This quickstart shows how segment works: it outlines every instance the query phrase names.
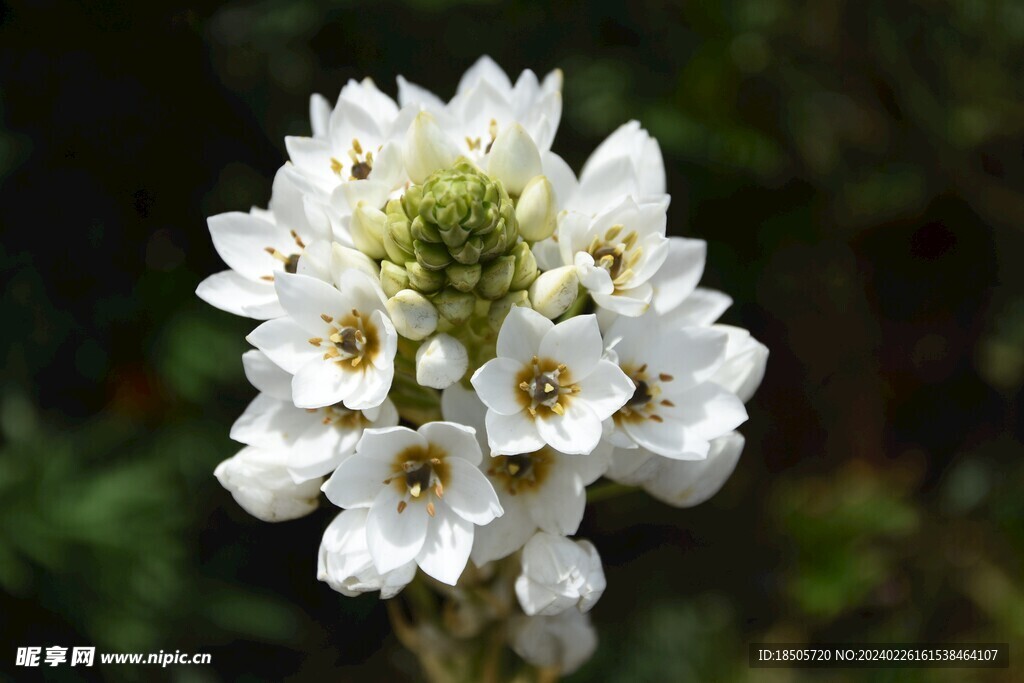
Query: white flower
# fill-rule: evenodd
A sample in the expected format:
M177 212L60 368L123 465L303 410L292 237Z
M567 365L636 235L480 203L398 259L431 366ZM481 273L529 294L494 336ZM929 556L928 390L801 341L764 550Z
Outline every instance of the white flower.
M411 561L383 575L377 571L369 552L366 533L367 509L359 508L341 512L326 528L319 550L317 578L344 595L351 597L367 592L380 591L382 599L390 599L403 589L415 577L416 563Z
M549 151L560 121L562 104L561 94L562 76L560 71L551 71L541 83L531 70L523 71L513 86L507 75L491 58L483 56L462 76L455 95L447 105L436 96L398 76L398 99L401 105L431 112L446 135L452 142L457 155L467 156L479 164L499 134L512 124L519 124L525 129L542 152Z
M661 457L642 448L629 450L616 449L612 456L612 465L606 474L608 478L623 484L640 486L653 497L675 507L692 507L704 502L718 492L735 468L744 446L744 438L737 432L731 432L712 441L706 458L699 460L677 460Z
M264 521L271 522L285 521L301 517L313 511L319 504L320 479L314 479L299 483L294 482L286 467L287 454L281 450L264 449L248 446L234 456L220 463L213 473L223 487L229 491L238 504L250 514Z
M564 177L561 197L564 208L591 216L595 215L618 203L625 197L632 197L639 203L667 203L664 162L658 143L635 121L630 121L617 129L595 150L583 167L577 183L573 176Z
M393 360L397 350L397 334L385 311L385 297L378 283L363 272L351 269L342 273L339 279L340 290L318 279L302 275L281 275L276 278L277 293L288 316L263 323L246 338L283 369L292 374L292 396L294 404L301 408L318 408L342 403L352 411L379 406L387 396L394 374Z
M323 226L316 226L308 221L303 206L304 189L287 167L282 167L275 176L272 198L267 211L231 212L209 217L208 224L214 246L230 269L212 275L201 282L195 293L202 299L221 310L248 317L265 320L283 315L274 286L275 276L281 272L295 273L305 246L313 241L330 238Z
M628 377L613 363L602 359L602 339L594 316L577 316L556 325L539 313L523 307L515 307L510 311L499 332L495 357L477 370L470 381L487 407L486 427L492 454L511 455L536 451L547 445L565 453L584 454L592 452L600 440L601 422L623 406L633 393L633 386Z
M486 525L503 512L493 488L478 468L482 455L471 428L449 422L430 422L415 431L402 427L367 430L358 445L355 455L344 461L322 488L332 502L343 508L368 508L367 533L368 548L378 572L386 574L413 560L426 573L440 581L454 586L465 567L473 544L474 525Z
M521 607L527 615L554 615L575 607L581 612L588 612L596 603L605 590L606 582L600 558L594 546L587 541L573 541L564 537L540 531L525 544L522 554L522 570L515 582L515 591Z
M714 375L724 361L728 336L723 332L708 328L677 328L652 313L639 318L618 318L605 335L619 366L635 385L635 392L605 425L609 440L619 447L630 448L642 447L668 458L681 459L699 459L706 456L711 440L729 432L748 418L742 401L734 394L714 382Z
M763 380L769 351L763 344L751 336L748 330L726 325L714 325L711 329L726 333L728 338L725 354L725 360L712 377L712 381L733 393L744 402L749 401Z
M399 416L393 403L388 398L379 406L359 411L352 411L339 404L316 409L303 409L295 407L289 398L283 398L261 392L249 405L231 428L231 438L245 444L282 452L287 469L294 481L299 482L321 477L332 472L340 462L352 454L364 430L369 427L390 427L398 424ZM287 377L287 373L277 368L278 372Z
M310 103L314 137L287 137L285 141L294 168L311 186L316 198L322 202L328 201L347 216L361 199L376 207L382 206L388 194L403 182L404 176L398 140L408 124L409 117L402 118L394 101L380 91L369 78L360 82L350 81L342 90L338 100L329 116L324 116L326 101L321 98Z
M591 658L597 647L598 641L596 632L590 622L589 616L576 610L567 610L554 616L514 617L509 624L512 649L527 662L539 667L555 667L563 675L571 674Z
M581 284L588 289L597 305L622 315L637 316L645 312L653 297L653 288L648 282L659 270L669 254L669 240L665 237L666 225L665 205L658 203L637 204L630 196L593 218L581 213L569 212L562 214L558 231L558 242L562 263L577 266Z
M603 442L589 456L567 455L546 447L531 453L485 459L482 466L498 495L504 514L476 532L471 558L477 566L505 557L520 549L538 529L560 535L575 535L582 520L586 504L586 486L597 480L607 469L612 448ZM442 414L446 420L457 420L476 429L479 441L486 447L484 420L487 409L474 393L457 384L447 388L442 397Z
M671 320L675 326L704 326L712 324L732 305L732 298L721 292L697 287L705 266L706 242L699 240L670 237L667 257L661 268L650 280L653 291L651 309ZM601 323L610 322L606 317L601 317Z

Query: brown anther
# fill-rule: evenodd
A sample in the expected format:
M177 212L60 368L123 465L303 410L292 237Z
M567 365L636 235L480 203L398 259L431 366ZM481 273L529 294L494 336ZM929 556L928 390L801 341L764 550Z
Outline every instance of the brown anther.
M356 309L354 307L351 311L352 316L358 318L360 318L360 312Z
M567 368L568 367L564 364L559 364L556 369L559 373L561 373L566 372Z
M319 337L316 337L308 339L308 343L314 346L318 347L322 343L323 339Z
M322 424L327 425L328 425L332 423L332 419L328 416L329 417L325 417L322 421Z
M429 503L428 501L426 508L427 512L430 517L434 517L435 515L435 509L434 505L432 501L430 501Z
M406 509L407 505L407 503L403 500L404 501L399 501L397 508L398 513L400 514Z
M647 371L648 365L645 363L637 370L637 374L641 374Z
M519 389L525 391L529 391L530 388L528 383L525 381L519 383Z
M320 316L323 321L329 324L333 322L334 318L332 316L325 314L321 314Z
M441 460L438 458L431 458L429 461L432 465L437 466L441 464Z
M656 422L661 423L663 422L663 418L661 416L654 414L653 414L649 416L649 419Z
M367 162L357 162L353 164L351 171L351 178L357 180L362 180L367 179L373 167Z
M295 230L291 230L290 233L293 239L299 247L304 248L305 246L304 242Z
M673 402L667 399L663 399L662 401L661 399L661 404L667 407L674 407L675 405Z
M358 154L362 154L363 150L360 143L358 139L352 139L352 149Z
M274 280L274 276L270 275L264 275L266 276L261 276L260 280L261 279L266 281L273 282Z
M669 382L673 380L675 378L671 375L666 373L660 373L659 375L659 379L664 382Z
M538 356L534 355L533 357L532 355L532 361L531 361L533 365L537 365L539 364L539 360Z
M439 498L443 498L443 485L439 480L434 487L434 491L435 495Z

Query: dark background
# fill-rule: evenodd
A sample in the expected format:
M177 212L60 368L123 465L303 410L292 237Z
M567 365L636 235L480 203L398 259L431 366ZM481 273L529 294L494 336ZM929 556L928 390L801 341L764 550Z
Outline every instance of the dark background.
M0 4L0 269L2 273L0 415L0 670L21 681L44 673L13 667L16 646L95 645L100 651L210 651L212 667L95 667L89 678L196 681L417 679L415 663L390 636L385 611L373 595L347 600L315 580L315 550L333 509L275 527L249 518L212 479L213 466L234 452L227 429L252 395L238 361L253 323L207 307L192 294L200 279L222 267L205 230L206 215L266 204L286 134L308 134L308 94L335 96L347 79L370 76L391 95L398 73L448 98L463 70L486 51L510 72L565 70L565 110L555 148L578 170L591 149L620 123L638 117L662 143L668 169L671 231L710 243L705 285L723 289L737 301L722 321L747 327L772 350L766 380L750 406L746 452L719 496L693 510L674 510L637 495L593 504L580 531L602 551L610 586L593 614L603 640L598 656L573 679L613 681L1001 681L1020 676L1024 639L1024 476L1019 415L1024 359L1024 4L1012 1L859 2L774 0L604 3L269 0L212 5L105 1ZM791 671L747 669L748 641L1009 641L1014 670Z

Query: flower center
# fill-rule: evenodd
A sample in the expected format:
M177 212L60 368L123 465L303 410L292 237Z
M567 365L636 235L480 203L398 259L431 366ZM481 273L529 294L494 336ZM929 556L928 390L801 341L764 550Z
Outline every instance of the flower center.
M298 253L285 254L276 248L269 246L263 249L275 259L283 263L283 269L286 273L293 274L297 272L298 261L305 246L304 242L295 230L291 230L290 235L299 249ZM273 281L273 275L267 275L260 278L269 281Z
M364 151L359 139L353 139L350 148L347 153L350 163L348 180L362 180L368 178L373 168L373 151ZM342 161L332 156L330 160L332 172L339 176L343 176L345 166Z
M674 376L664 373L652 377L647 364L635 368L627 365L622 365L622 370L628 375L635 385L634 392L630 399L612 416L617 425L626 422L639 422L645 420L662 422L663 418L656 412L659 406L674 407L674 403L668 399L656 400L662 393L660 384L672 381Z
M448 476L448 467L445 461L445 453L432 444L426 449L419 447L411 447L397 454L392 465L393 475L384 481L385 485L397 485L404 496L398 503L397 511L400 515L412 502L425 502L427 514L435 516L435 499L440 500L443 496L445 483Z
M332 316L325 313L319 317L328 325L326 338L314 337L307 340L311 345L325 349L323 360L335 362L344 369L356 369L366 360L372 358L379 348L379 336L376 328L365 315L353 308L349 315L337 320Z
M570 396L579 392L579 388L569 380L567 367L563 364L557 364L548 359L540 359L534 356L530 365L524 367L518 378L518 387L523 393L524 405L532 416L540 415L546 418L551 412L562 416Z
M633 277L634 269L642 258L643 250L637 246L638 236L637 231L630 231L623 236L624 226L616 225L607 230L603 236L594 237L587 251L594 259L596 266L603 268L609 273L616 287L622 287Z
M493 458L487 472L497 487L502 485L510 495L516 495L521 492L541 486L545 480L555 457L554 453L547 447L536 452L506 456L498 456Z

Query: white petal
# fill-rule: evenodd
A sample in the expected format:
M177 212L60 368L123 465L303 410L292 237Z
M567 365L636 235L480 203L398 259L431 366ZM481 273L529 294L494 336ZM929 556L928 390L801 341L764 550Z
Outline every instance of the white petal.
M576 399L584 400L596 415L599 420L604 420L611 416L631 398L635 390L635 386L628 376L614 363L602 359L597 364L592 373L578 383L581 390Z
M506 557L519 549L526 543L536 530L536 526L523 504L524 496L506 496L501 500L504 513L489 523L474 530L474 543L471 555L473 562L479 567L486 563Z
M506 73L489 56L485 55L479 58L464 74L461 78L456 93L464 93L478 85L481 81L491 84L502 92L511 91L512 85Z
M638 422L626 422L621 427L638 446L665 457L680 460L698 460L706 457L709 447L708 442L697 437L674 418L665 417L660 421L648 419Z
M570 198L574 196L577 191L578 184L575 175L567 163L559 156L552 152L545 152L541 155L543 172L551 183L554 190L556 206L561 210L568 206Z
M411 105L440 111L444 109L444 104L441 99L426 89L421 87L406 80L402 75L397 76L398 88L398 98L399 104L403 107Z
M723 435L739 426L747 420L747 413L743 404L738 397L713 383L707 382L682 393L674 399L677 405L677 417L696 438L710 440Z
M653 305L656 311L665 316L666 323L677 326L705 326L713 323L732 305L732 299L724 293L712 290L698 288L675 308L667 311L659 308L657 296L653 301Z
M445 453L447 457L463 460L471 464L474 468L479 465L482 459L482 454L476 438L474 429L458 423L436 421L424 424L416 432L428 442L437 447Z
M416 380L419 385L440 389L444 389L458 382L467 372L469 363L468 353L462 342L444 332L433 336L420 346L416 353Z
M366 528L368 547L376 568L382 574L398 568L417 557L423 547L427 537L429 516L424 505L415 503L408 505L399 514L398 507L405 494L395 486L385 486L380 491L370 508Z
M362 427L347 427L324 423L317 414L317 420L303 432L289 452L288 471L297 482L329 474L335 470L341 462L351 456L362 432Z
M573 454L589 454L597 447L602 435L601 421L584 401L572 400L568 402L563 416L552 415L546 418L539 418L535 421L537 430L547 444L564 453Z
M370 507L382 489L388 486L383 483L393 472L385 462L356 455L341 462L333 474L321 488L331 502L342 508L351 508Z
M516 359L523 363L530 363L533 356L538 354L541 341L546 333L555 327L554 323L544 316L528 308L518 306L511 309L505 319L499 332L497 343L497 356Z
M583 518L586 504L586 496L584 488L576 479L568 468L559 467L557 471L551 473L544 483L542 488L532 496L529 511L531 517L537 527L550 533L562 535L571 535L576 533ZM578 456L557 456L567 461L591 459L591 455Z
M502 415L490 409L486 416L486 428L489 445L493 455L509 455L536 451L545 445L545 441L541 437L533 420L525 410L513 415Z
M503 511L493 487L490 482L478 468L469 462L460 458L449 458L445 461L450 469L451 480L444 490L444 502L455 514L476 525L485 525L502 515Z
M322 137L326 134L331 108L329 103L326 98L319 94L314 94L311 96L309 109L312 133L314 137Z
M275 286L282 305L291 317L311 336L326 336L331 329L321 315L337 316L347 313L352 307L347 305L348 301L340 292L329 284L316 278L303 275L294 275L282 273L275 277Z
M650 282L656 290L653 305L658 312L666 312L679 306L695 289L703 273L706 257L706 241L671 237L669 241L668 254L662 267Z
M692 507L707 500L720 490L735 468L745 443L742 435L732 432L712 442L712 447L707 459L698 461L675 461L662 459L657 475L643 484L646 491L663 502L678 507Z
M359 455L382 461L390 464L396 454L411 448L427 449L428 444L427 440L415 431L406 427L396 426L392 427L366 429L357 447L357 451Z
M283 317L264 322L246 337L248 341L262 351L277 365L286 371L293 374L297 372L305 365L320 358L321 353L308 342L309 336L307 332L289 318Z
M595 370L603 352L603 344L599 327L595 315L581 315L569 319L556 325L545 334L541 341L538 355L543 359L551 359L567 365L573 382L579 382Z
M521 400L524 392L517 386L517 375L524 369L521 361L500 357L489 361L477 370L470 380L480 399L488 408L502 415L512 415L524 410L525 406Z
M450 585L455 585L466 566L473 544L474 528L471 523L454 514L443 505L436 507L435 517L429 519L429 525L426 540L416 558L417 563L424 572L441 582Z
M480 400L475 391L467 389L460 383L456 383L443 390L441 398L441 409L444 420L464 424L475 429L475 436L482 452L489 452L486 434L485 419L487 408Z
M250 403L242 414L231 427L230 436L233 440L250 445L270 449L276 448L281 449L288 448L310 424L310 417L305 411L298 409L288 400L283 401L266 394L261 393Z
M284 311L277 302L277 295L271 282L260 280L251 280L231 269L214 274L203 280L196 289L197 296L218 309L237 315L265 320L283 315Z
M215 248L218 253L231 268L251 280L258 280L264 276L273 275L283 264L264 250L268 247L275 248L281 243L282 234L287 234L283 229L271 223L246 213L231 212L213 216L208 219L208 225Z
M257 350L251 350L244 353L242 357L244 372L250 383L261 392L282 400L291 401L291 374L287 372L272 362L266 354Z
M318 358L301 367L292 379L292 393L294 404L300 408L319 408L343 402L358 388L362 372L341 369L336 363Z
M763 379L768 356L768 349L743 329L724 325L716 325L714 329L726 332L729 338L726 350L726 360L710 379L717 384L734 393L745 403L751 398Z

